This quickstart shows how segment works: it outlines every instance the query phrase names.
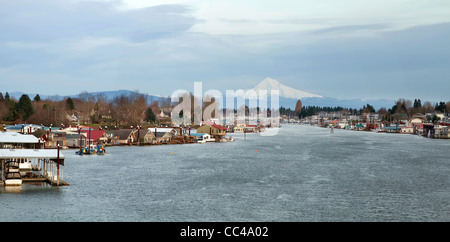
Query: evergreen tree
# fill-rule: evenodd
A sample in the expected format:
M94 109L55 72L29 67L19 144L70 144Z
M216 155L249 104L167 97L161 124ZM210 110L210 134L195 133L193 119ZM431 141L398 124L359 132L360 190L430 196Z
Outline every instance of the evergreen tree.
M375 111L374 107L369 104L366 105L368 106L364 106L363 109L364 109L371 113L374 113Z
M21 118L22 120L26 120L34 113L34 109L31 100L28 95L24 94L23 94L19 100L19 102L15 104L14 113L15 118Z
M151 108L149 107L146 112L146 121L150 122L154 122L156 121L156 117Z
M41 99L38 93L34 98L34 102L38 102L42 100Z
M446 110L446 106L445 102L440 102L438 103L440 104L436 103L435 108L436 111L444 112L445 108Z
M74 110L75 108L73 101L70 97L66 100L66 106L68 110Z
M414 108L418 108L422 107L421 100L419 99L415 99L414 102L413 106Z

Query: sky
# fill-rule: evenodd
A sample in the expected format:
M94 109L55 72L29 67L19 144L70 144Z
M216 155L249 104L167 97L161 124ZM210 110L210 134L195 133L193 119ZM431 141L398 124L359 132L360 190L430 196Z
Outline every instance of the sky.
M285 85L322 96L345 99L357 98L368 99L396 99L401 98L437 101L450 101L450 0L386 0L372 1L350 0L270 0L223 1L215 0L29 0L16 1L0 0L0 92L15 91L48 95L73 95L83 91L138 90L144 93L168 96L177 89L193 90L193 82L202 82L204 91L211 89L225 90L250 89L269 76Z

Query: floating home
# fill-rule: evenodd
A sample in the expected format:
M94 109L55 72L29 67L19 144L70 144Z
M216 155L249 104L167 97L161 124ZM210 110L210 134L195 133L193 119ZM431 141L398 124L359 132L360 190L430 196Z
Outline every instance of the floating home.
M210 135L217 140L219 140L225 137L228 129L225 127L213 123L211 124L204 124L204 125L197 128L197 132L200 133L206 133Z
M67 183L63 181L63 168L65 159L63 154L60 153L59 147L56 149L41 149L42 145L40 139L37 138L31 135L26 135L18 133L0 132L0 143L1 147L0 152L0 185L11 186L20 186L24 182L45 182L55 186L68 185Z

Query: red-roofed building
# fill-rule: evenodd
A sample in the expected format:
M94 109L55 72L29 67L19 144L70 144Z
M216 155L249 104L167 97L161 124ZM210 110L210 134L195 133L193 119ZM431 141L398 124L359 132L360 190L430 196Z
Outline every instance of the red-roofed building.
M107 137L105 131L106 130L93 130L91 129L90 131L85 129L83 129L79 132L85 133L88 140L90 140L91 143L95 143L99 142L104 143L107 141Z

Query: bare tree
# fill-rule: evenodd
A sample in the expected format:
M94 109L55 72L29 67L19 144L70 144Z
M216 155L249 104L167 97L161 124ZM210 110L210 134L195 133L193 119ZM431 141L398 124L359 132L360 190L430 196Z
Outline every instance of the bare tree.
M296 104L295 111L295 115L298 116L300 115L302 108L302 103L300 99L299 99Z

